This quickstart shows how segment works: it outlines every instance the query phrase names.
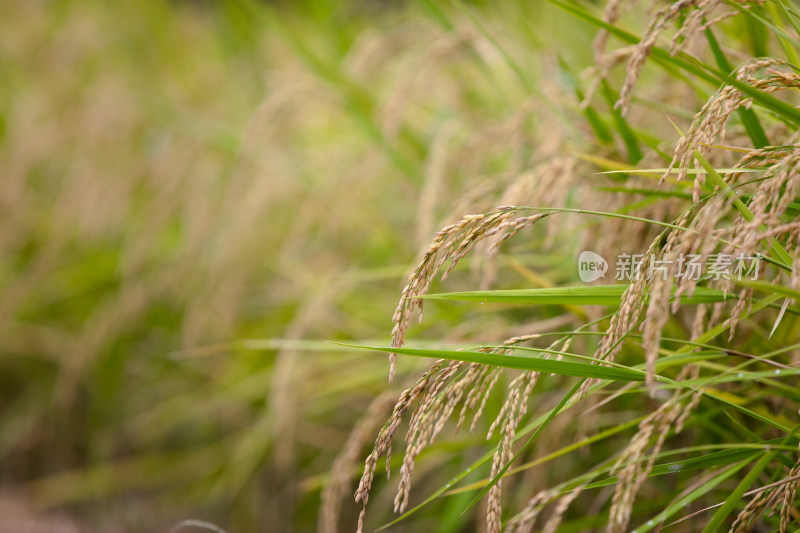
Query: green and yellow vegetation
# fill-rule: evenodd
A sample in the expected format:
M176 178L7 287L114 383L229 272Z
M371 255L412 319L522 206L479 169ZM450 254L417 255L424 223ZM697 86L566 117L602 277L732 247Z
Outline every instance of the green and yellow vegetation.
M232 533L287 531L610 531L795 531L800 525L796 496L799 474L800 186L800 9L790 0L406 2L311 0L292 2L154 0L116 3L77 1L0 3L0 531L17 531L33 514L44 523L51 512L92 532L220 530ZM609 261L605 277L586 283L579 277L579 252L592 251ZM699 276L684 275L689 256L706 266Z

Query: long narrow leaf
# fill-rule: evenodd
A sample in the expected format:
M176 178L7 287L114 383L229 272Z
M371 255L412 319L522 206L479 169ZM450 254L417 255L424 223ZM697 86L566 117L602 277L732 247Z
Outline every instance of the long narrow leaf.
M354 348L367 349L416 357L453 360L474 363L480 363L499 367L531 371L552 373L560 375L613 380L618 381L644 381L645 372L614 367L612 368L590 364L539 358L466 351L424 349L349 345L351 344L341 344Z
M526 289L477 291L431 294L419 297L424 299L437 300L449 300L475 302L508 303L522 304L591 305L605 305L610 306L619 305L627 285L588 285L565 287ZM681 303L688 304L711 303L735 299L734 296L717 289L702 287L697 287L693 295L681 295Z

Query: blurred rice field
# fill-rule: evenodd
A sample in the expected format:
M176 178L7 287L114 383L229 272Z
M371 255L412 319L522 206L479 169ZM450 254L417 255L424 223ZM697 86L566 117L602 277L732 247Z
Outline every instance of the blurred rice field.
M309 339L388 339L392 309L412 261L443 222L470 210L491 207L507 183L535 158L544 159L565 126L556 113L539 103L560 96L551 82L530 77L542 67L531 53L564 25L562 14L547 6L502 3L483 20L527 63L521 79L485 28L463 14L443 21L412 5L375 2L311 2L289 3L156 1L109 3L88 1L0 2L0 442L0 486L24 512L71 514L85 531L165 531L182 519L208 520L230 531L309 531L316 526L321 491L333 461L365 407L386 388L387 361L378 355L339 350ZM491 321L473 335L467 316L458 331L444 333L432 320L418 330L441 340L479 337L504 323ZM567 56L586 59L591 33L576 31ZM347 492L341 499L343 530L352 528L358 509ZM430 309L431 316L459 319L463 310ZM13 515L2 513L0 531L15 531ZM458 529L455 507L446 509L450 530ZM401 372L419 368L419 363L401 362Z
M352 500L369 451L398 398L430 364L402 356L392 384L386 355L334 343L389 345L397 299L419 260L443 228L470 213L511 213L515 206L574 208L525 229L498 254L477 234L454 237L475 245L446 283L446 292L496 288L558 288L576 284L575 250L590 248L604 256L656 248L668 222L700 211L720 191L694 180L657 182L681 134L732 69L769 53L797 59L800 41L786 31L769 33L756 17L722 17L712 31L700 24L701 5L726 9L737 2L687 2L694 14L672 14L673 41L688 51L643 64L627 115L613 105L626 83L624 47L638 41L657 1L614 14L613 52L605 57L592 46L604 7L597 2L305 0L0 1L0 533L117 533L219 530L240 533L355 531L362 506ZM582 415L552 416L504 485L505 522L546 490L560 532L603 530L620 486L608 465L628 451L639 422L660 411L676 415L658 432L652 458L644 454L652 426L636 458L642 462L716 449L746 453L742 463L712 463L743 469L787 434L800 396L777 378L749 372L740 390L729 374L763 354L796 361L797 308L775 302L797 294L799 278L788 251L773 264L784 268L784 285L739 326L733 352L713 344L726 302L715 308L702 344L661 345L699 338L705 323L662 311L651 352L686 357L704 348L692 378L719 388L722 404L705 399L680 436L678 411L689 391L664 410L672 390L600 389ZM471 431L451 432L423 449L414 469L410 507L438 495L389 531L485 532L490 503L470 504L491 473L486 434L517 382L499 370L480 408L488 413ZM595 305L515 306L505 302L470 305L431 302L408 335L410 346L458 348L523 338L548 344L565 329L576 353L591 355L612 318ZM727 146L698 145L716 168L726 169L770 140L788 144L754 159L797 153L797 101L792 94L758 99L709 138ZM739 489L736 477L716 487L712 470L649 484L635 504L634 522L663 509L694 511ZM410 480L399 448L388 462L394 475L387 482L379 461L364 530L373 531L392 521L398 478ZM524 427L565 405L569 381L542 371ZM761 484L793 478L797 471L791 439L781 441L781 463ZM785 210L770 223L792 223L800 205L790 185L777 185ZM739 214L717 197L720 207L700 230L715 235ZM795 24L800 15L773 1L757 16ZM633 335L625 364L644 365L639 336ZM672 502L697 484L708 490L679 508ZM770 80L782 89L800 87L794 71ZM689 52L725 71L718 80L700 59L679 70ZM752 206L754 180L739 185ZM627 527L639 481L634 486L622 529ZM466 481L457 488L446 484L460 471ZM674 531L699 531L689 520Z

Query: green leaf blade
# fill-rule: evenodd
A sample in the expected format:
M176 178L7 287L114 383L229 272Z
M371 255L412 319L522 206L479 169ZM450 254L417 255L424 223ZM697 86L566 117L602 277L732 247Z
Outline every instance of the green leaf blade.
M559 375L617 381L644 381L645 372L616 367L612 368L590 364L540 358L467 351L425 349L394 347L363 346L343 344L355 348L367 349L407 356L442 359L484 364L511 369L551 373Z

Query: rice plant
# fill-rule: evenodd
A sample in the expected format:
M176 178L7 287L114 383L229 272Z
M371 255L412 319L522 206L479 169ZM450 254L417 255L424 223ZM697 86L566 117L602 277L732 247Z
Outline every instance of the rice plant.
M580 0L390 3L334 0L106 3L0 3L0 206L0 333L0 531L74 529L93 531L405 531L795 531L800 525L796 501L798 473L798 249L799 8L787 0Z
M444 497L465 494L464 511L477 506L487 531L647 531L669 527L690 531L750 531L759 526L788 532L798 518L795 502L797 475L796 319L798 227L793 209L800 184L797 162L797 50L796 13L781 2L681 1L655 7L641 36L622 28L623 13L637 9L636 2L609 2L602 14L585 5L552 0L554 4L596 27L594 66L586 74L586 88L576 89L576 104L585 114L592 133L563 137L552 159L577 159L611 169L614 181L596 180L579 160L556 168L550 159L524 198L530 205L504 205L493 211L467 216L438 232L404 289L395 315L390 354L390 380L398 356L430 357L437 361L402 394L369 455L355 497L364 505L357 529L361 532L379 458L386 455L388 476L393 442L407 414L408 427L394 510L403 520ZM568 214L587 220L560 234L559 244L536 239L524 249L554 249L568 254L590 248L597 258L617 257L616 272L593 286L574 286L575 276L564 275L540 288L427 294L440 269L442 282L462 258L474 251L487 271L501 245L522 230L529 233ZM459 351L403 348L412 314L445 300L537 306L521 319L515 335ZM485 433L491 449L409 510L412 475L419 456L452 424L456 433L471 414L471 430L484 414L493 421ZM670 123L670 100L637 83L650 62L664 70L654 78L670 90L691 92L701 101L684 132L676 124L677 141L653 131L651 109L663 114L659 122ZM579 192L559 206L542 198L553 186ZM558 331L540 326L554 307L569 317ZM742 50L743 41L716 37L746 30L753 51ZM617 69L624 78L618 91L611 88ZM498 397L495 410L485 409L494 391ZM586 189L578 184L581 176L593 181ZM465 479L477 471L483 474L468 484ZM461 6L471 20L478 16ZM530 281L543 281L532 271Z

